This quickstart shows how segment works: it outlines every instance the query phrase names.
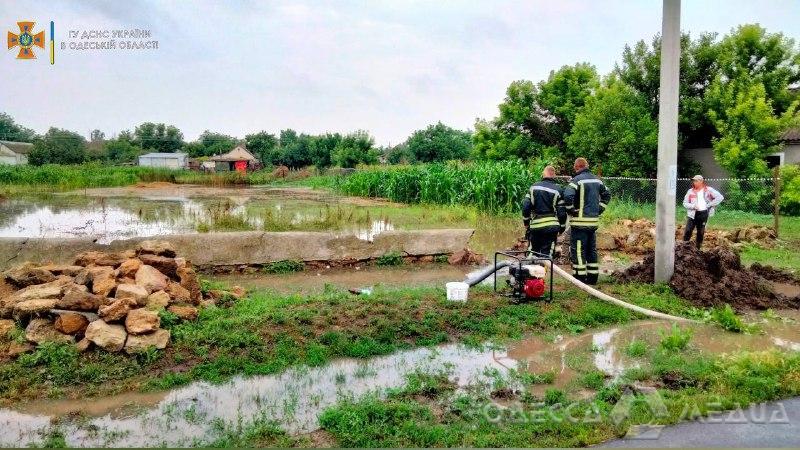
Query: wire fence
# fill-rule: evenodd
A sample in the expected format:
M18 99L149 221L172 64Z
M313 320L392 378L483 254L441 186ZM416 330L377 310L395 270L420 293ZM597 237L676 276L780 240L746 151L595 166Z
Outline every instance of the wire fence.
M776 235L779 231L781 216L779 206L780 191L781 187L779 178L755 178L745 179L720 178L705 180L707 184L717 190L724 196L724 200L719 209L726 212L739 212L761 215L763 219L769 219ZM655 211L657 184L657 179L643 178L603 177L603 181L612 193L612 203L616 201L628 205L646 206L648 210ZM690 178L678 178L676 188L676 199L677 211L682 215L684 197L687 192L693 186ZM757 217L750 217L752 221ZM761 219L756 221L764 223Z

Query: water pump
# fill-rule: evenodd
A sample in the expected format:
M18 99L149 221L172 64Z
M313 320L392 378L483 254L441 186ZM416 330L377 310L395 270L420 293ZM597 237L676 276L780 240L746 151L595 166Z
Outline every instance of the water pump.
M528 301L544 299L547 294L552 301L553 273L545 268L552 263L552 259L548 256L526 251L516 251L496 252L495 257L495 267L499 257L506 257L510 277L505 281L510 290L509 295L517 301ZM497 290L497 280L495 276L495 290ZM546 260L549 264L543 264Z

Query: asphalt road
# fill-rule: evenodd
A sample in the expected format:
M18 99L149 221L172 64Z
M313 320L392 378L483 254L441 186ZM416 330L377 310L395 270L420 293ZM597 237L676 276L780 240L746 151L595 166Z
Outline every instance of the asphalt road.
M646 430L637 438L628 437L603 443L600 447L752 447L800 447L800 397L777 402L751 406L749 409L718 414L702 420L682 423L654 430Z

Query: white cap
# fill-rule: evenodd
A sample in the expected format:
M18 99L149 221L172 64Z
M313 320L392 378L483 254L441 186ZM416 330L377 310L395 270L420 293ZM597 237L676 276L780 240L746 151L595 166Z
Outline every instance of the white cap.
M696 175L691 179L694 181L704 181L704 179L702 175Z

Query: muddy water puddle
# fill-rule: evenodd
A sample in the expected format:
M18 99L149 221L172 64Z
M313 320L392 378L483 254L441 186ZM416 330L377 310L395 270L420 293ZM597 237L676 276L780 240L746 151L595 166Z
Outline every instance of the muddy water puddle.
M620 378L626 370L646 364L647 357L630 356L627 349L632 341L642 341L649 350L658 345L661 333L669 329L669 323L658 321L642 321L568 336L538 336L512 343L505 348L469 348L459 345L449 345L398 352L392 355L364 360L346 359L336 360L323 367L294 369L275 376L238 377L221 384L199 382L167 392L151 393L128 393L117 396L88 400L43 401L20 405L13 409L0 409L0 445L20 446L41 441L43 433L52 429L55 418L60 418L58 426L69 446L189 446L211 441L224 429L259 418L273 420L289 433L300 434L318 429L318 415L326 408L343 399L384 392L388 388L401 386L409 373L420 371L430 373L446 372L460 386L490 385L497 373L509 375L511 370L538 374L553 373L553 383L528 387L534 395L542 396L546 388L562 388L572 399L593 395L579 384L580 375L595 370L603 372L609 380ZM708 325L693 325L692 347L716 353L773 349L800 350L799 312L795 311L777 312L784 320L753 315L747 319L757 323L763 332L748 335L729 333Z
M305 188L246 187L211 187L155 183L149 185L85 190L48 196L15 197L0 202L0 237L92 237L103 243L132 237L217 231L261 230L270 231L329 231L347 234L369 241L381 233L393 230L437 228L476 228L476 234L470 244L477 251L485 253L513 244L519 232L519 221L512 218L475 217L475 213L457 208L406 206L382 200L340 196L328 191Z
M360 267L322 269L318 270L309 269L291 274L267 274L263 273L251 274L215 275L211 279L233 285L239 285L249 290L268 289L283 293L295 293L312 294L322 292L327 285L347 290L351 289L370 290L378 286L394 287L423 286L433 286L444 287L446 282L463 280L470 269L446 264L422 264L394 267L358 266Z

